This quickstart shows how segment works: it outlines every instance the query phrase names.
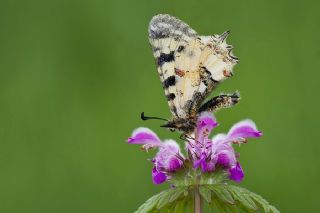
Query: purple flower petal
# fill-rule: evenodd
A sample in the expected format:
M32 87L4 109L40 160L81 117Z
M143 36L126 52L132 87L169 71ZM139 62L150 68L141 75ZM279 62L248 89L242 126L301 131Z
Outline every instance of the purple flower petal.
M229 167L230 165L234 165L236 164L236 160L234 150L232 146L231 142L227 141L226 138L227 136L224 134L217 134L212 140L212 147L211 151L212 155L212 160L215 156L216 160L217 164L218 164L224 167Z
M201 167L202 172L209 172L214 170L215 168L215 162L213 161L208 161L208 162L206 161L207 155L207 153L202 153L201 158L198 160L194 161L193 167L196 169L197 168Z
M203 167L201 166L205 163L205 159L203 158L198 159L200 160L195 160L193 164L193 166L195 169L201 167Z
M169 172L173 172L179 169L180 167L181 169L182 164L181 160L177 158L171 158L168 163L168 168L167 168Z
M217 163L225 167L230 167L231 165L235 165L237 161L234 149L233 148L231 145L231 143L222 143L216 148L215 153L217 156Z
M244 173L241 166L239 162L237 162L237 164L229 170L229 178L234 181L237 182L241 182L244 177Z
M152 175L153 183L156 184L160 184L166 181L167 179L167 178L166 174L158 171L157 170L155 167L152 170Z
M217 155L219 156L218 157L217 164L218 164L224 167L228 167L229 166L231 161L230 160L229 156L225 153L221 153Z
M155 162L154 162L157 168L160 168L168 172L173 172L177 170L182 167L184 158L180 151L179 145L174 141L172 140L166 140L160 148L159 152L156 155L154 159Z
M163 143L163 145L161 149L166 150L169 152L174 153L180 153L180 148L177 142L173 140L165 140Z
M208 136L212 129L218 125L218 124L215 118L211 113L207 112L202 112L198 119L197 125L197 129L198 137L202 140L201 138Z
M258 131L255 124L252 120L247 120L244 120L237 123L231 128L227 136L227 140L231 141L239 139L252 138L258 137L262 136L262 132Z
M197 126L201 128L201 127L208 126L212 127L213 128L217 126L218 124L215 118L212 113L206 112L204 112L199 116Z
M215 146L221 143L223 143L223 142L227 136L226 134L220 133L216 135L212 138L212 142L214 145Z
M128 143L133 144L144 144L147 146L144 148L149 148L158 147L162 145L162 144L160 140L156 134L152 131L150 129L141 127L133 131L132 135L129 139L128 137Z
M210 172L214 171L215 167L215 162L211 160L211 161L206 162L205 167L202 169L206 171L204 172Z

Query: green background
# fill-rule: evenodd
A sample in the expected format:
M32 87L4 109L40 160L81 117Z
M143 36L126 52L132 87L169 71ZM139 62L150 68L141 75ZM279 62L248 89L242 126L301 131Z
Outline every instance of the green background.
M35 1L1 0L0 5L0 213L109 212L132 212L150 196L169 186L154 186L151 181L151 164L147 159L152 157L154 152L147 153L141 152L139 146L127 145L125 141L135 127L144 126L151 128L163 138L178 138L178 134L161 129L158 121L142 122L139 118L140 112L165 117L170 116L157 73L147 37L147 26L152 16L159 13L169 13L185 21L201 34L215 34L230 29L229 43L235 46L234 53L241 61L234 69L235 76L223 83L215 93L241 91L242 101L235 108L219 111L216 115L220 125L215 132L226 132L233 123L245 118L252 118L264 133L262 139L254 139L237 150L241 153L240 160L247 176L240 185L260 194L283 212L319 212L319 206L320 151L319 134L319 100L320 14L318 1L280 1L276 0L222 1L213 0L199 1L172 0L76 1Z

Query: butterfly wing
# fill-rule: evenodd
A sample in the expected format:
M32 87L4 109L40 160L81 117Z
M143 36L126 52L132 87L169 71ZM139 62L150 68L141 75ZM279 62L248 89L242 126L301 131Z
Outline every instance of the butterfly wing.
M167 98L170 110L175 117L186 118L194 116L202 103L219 82L232 75L232 67L237 63L237 59L230 54L232 47L225 43L225 34L218 36L200 36L190 27L185 23L178 19L169 15L163 15L161 14L153 17L149 25L149 40L151 44L156 61L159 75Z

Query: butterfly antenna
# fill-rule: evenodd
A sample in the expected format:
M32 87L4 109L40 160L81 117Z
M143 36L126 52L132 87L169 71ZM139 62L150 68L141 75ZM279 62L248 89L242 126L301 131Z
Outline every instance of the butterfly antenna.
M226 31L222 34L219 36L220 42L223 42L227 37L230 33L230 30L229 30L227 31Z
M150 119L160 120L169 121L166 119L157 117L153 117L145 116L143 111L141 114L141 119L144 120L152 120Z

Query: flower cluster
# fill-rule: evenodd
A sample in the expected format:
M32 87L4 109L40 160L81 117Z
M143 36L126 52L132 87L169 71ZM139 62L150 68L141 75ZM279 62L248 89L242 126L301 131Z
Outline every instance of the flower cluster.
M241 144L247 142L246 138L260 137L262 133L258 131L253 121L249 120L244 120L237 123L231 128L227 134L217 134L212 139L208 138L210 133L218 124L214 116L211 113L205 112L199 116L196 129L193 135L186 142L187 158L181 153L179 145L173 140L166 140L162 142L156 134L147 128L139 128L134 131L128 141L131 144L142 144L142 149L147 150L154 148L159 148L158 152L152 161L153 165L152 174L153 182L156 184L160 184L174 177L174 174L180 169L186 165L186 162L192 162L192 169L200 169L204 173L210 173L215 171L217 167L225 169L229 174L229 178L234 181L239 182L243 179L244 174L238 159L237 161L238 156L233 149L232 144Z

